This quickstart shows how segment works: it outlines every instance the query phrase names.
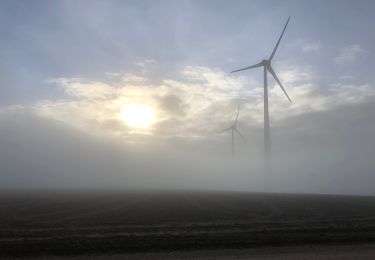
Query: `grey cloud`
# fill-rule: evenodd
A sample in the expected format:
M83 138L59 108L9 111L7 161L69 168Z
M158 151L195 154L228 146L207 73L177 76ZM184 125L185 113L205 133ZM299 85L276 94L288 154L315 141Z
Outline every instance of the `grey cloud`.
M367 53L368 52L364 49L358 44L351 44L353 45L349 45L341 49L338 55L334 59L335 63L340 64L345 64L353 62L361 58L365 57L365 56Z
M159 100L161 108L165 110L167 112L172 115L179 116L184 116L186 113L186 109L187 109L189 105L185 103L184 102L181 98L176 95L166 95L161 97L160 96Z

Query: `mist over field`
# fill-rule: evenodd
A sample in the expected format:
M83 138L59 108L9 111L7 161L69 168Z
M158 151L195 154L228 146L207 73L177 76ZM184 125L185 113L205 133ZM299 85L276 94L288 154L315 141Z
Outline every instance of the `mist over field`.
M30 113L18 112L10 118L3 118L0 130L1 163L2 167L1 188L49 188L54 187L135 189L139 188L160 189L198 189L266 191L355 194L373 194L372 184L375 180L373 172L374 164L372 157L375 145L371 136L375 129L369 122L374 122L374 116L365 112L375 108L374 103L368 102L357 106L351 105L323 113L316 112L288 119L273 128L273 176L266 182L272 181L265 186L262 168L262 130L258 127L243 128L248 144L241 144L238 140L238 149L234 159L230 153L230 134L213 134L205 139L201 139L184 142L177 138L171 138L167 140L156 140L150 136L138 144L129 144L118 138L93 136L49 119L44 119ZM366 129L360 126L366 123L370 126Z

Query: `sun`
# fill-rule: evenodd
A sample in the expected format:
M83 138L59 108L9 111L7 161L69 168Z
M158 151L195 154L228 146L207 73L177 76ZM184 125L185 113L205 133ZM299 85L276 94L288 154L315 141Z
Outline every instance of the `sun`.
M121 114L121 119L125 122L130 126L138 128L142 128L144 129L148 128L154 123L155 119L155 110L151 107L146 105L140 104L128 104L123 107Z

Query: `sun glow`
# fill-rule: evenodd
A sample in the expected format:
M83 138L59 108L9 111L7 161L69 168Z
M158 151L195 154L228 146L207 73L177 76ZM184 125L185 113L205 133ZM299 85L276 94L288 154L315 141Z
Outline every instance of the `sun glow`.
M148 128L154 123L155 117L155 110L151 107L146 105L138 104L128 104L123 107L121 115L121 119L127 123L130 126L138 128Z

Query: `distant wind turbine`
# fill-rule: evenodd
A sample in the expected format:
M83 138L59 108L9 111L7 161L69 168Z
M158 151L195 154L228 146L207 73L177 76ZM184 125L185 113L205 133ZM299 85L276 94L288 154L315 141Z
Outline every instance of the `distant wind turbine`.
M263 60L257 64L240 69L232 71L231 73L247 70L259 67L263 67L264 75L264 157L265 169L266 173L271 174L271 146L270 133L269 118L268 101L267 70L274 78L290 102L292 102L276 74L271 66L271 62L275 54L281 40L291 17L289 16L282 32L269 58Z
M229 127L223 130L222 132L231 131L231 138L232 152L232 156L234 155L235 151L235 136L234 138L235 132L241 137L241 138L245 143L246 141L245 137L241 134L237 128L238 117L239 115L240 105L239 103L236 116L233 124Z

